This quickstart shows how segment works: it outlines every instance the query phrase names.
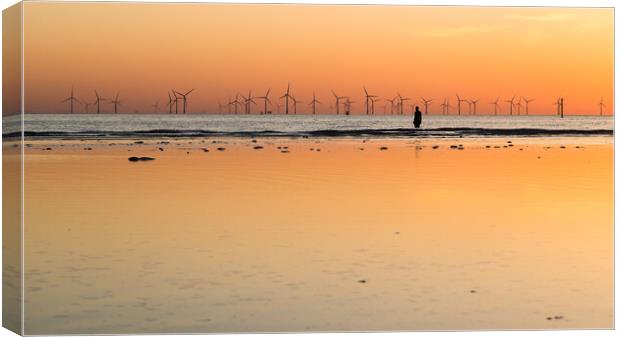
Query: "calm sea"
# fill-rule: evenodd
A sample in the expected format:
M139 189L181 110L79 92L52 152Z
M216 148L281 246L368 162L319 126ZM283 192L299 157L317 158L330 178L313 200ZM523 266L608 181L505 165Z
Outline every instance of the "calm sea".
M70 133L105 132L146 132L156 130L172 131L180 135L185 131L204 131L224 133L241 132L262 132L267 131L293 133L323 130L374 130L412 128L412 116L377 115L373 116L359 115L354 116L332 115L167 115L160 114L142 115L44 114L28 114L24 120L25 131L38 133L57 132ZM509 129L534 128L548 130L613 130L613 116L573 116L562 118L554 116L424 116L422 127L424 130L446 128ZM4 134L19 130L19 117L14 116L4 119Z

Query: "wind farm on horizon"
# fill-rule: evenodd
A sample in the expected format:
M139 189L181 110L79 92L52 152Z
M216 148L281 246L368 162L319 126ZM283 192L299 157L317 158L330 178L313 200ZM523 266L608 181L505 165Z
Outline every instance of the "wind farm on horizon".
M196 87L184 92L176 89L170 89L166 94L168 99L164 109L160 111L159 99L148 105L154 110L142 112L138 110L131 112L119 111L119 107L123 107L123 101L119 100L120 91L112 98L107 98L100 95L98 91L94 89L94 100L78 99L75 93L75 87L71 86L70 94L60 103L69 103L65 111L56 113L112 114L145 113L181 115L189 114L268 115L274 114L291 115L327 115L331 114L340 115L408 115L413 114L415 107L423 107L423 115L468 116L484 115L489 116L503 115L514 116L525 116L530 115L530 104L537 99L533 97L512 95L509 99L503 99L499 96L485 104L481 112L477 109L481 98L461 96L457 93L444 96L441 104L432 105L437 100L432 97L421 96L417 99L409 97L403 97L400 92L396 91L394 96L381 97L370 93L364 84L362 88L363 106L357 110L352 109L355 102L350 95L338 95L334 89L329 89L332 96L333 105L329 104L329 111L317 111L317 104L323 105L314 91L307 102L302 101L299 96L293 94L291 83L288 83L285 91L277 99L278 104L274 104L270 98L271 88L267 89L263 96L252 96L252 89L248 90L247 97L237 91L233 96L228 96L223 104L217 99L217 112L208 112L207 108L199 112L193 111L188 108L189 97L196 89ZM558 116L562 118L565 116L563 95L558 97L540 110L549 112L534 115ZM575 112L571 115L587 115L610 116L605 114L606 106L602 96L599 102L593 104L593 111L598 110L596 114L587 114ZM375 102L385 101L382 113L375 113ZM111 111L106 111L105 106L102 102L112 106ZM94 113L88 109L92 106L97 107ZM257 105L258 111L252 111L252 105ZM408 112L405 108L405 104L412 109ZM450 104L452 97L456 105ZM76 105L81 105L82 109L76 109ZM256 100L262 101L259 107ZM240 106L244 108L242 112Z

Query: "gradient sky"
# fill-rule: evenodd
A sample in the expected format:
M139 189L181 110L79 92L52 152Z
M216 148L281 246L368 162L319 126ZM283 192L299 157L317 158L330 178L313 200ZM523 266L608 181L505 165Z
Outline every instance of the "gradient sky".
M604 114L612 114L613 105L613 9L571 8L363 6L106 3L24 3L25 85L26 112L68 112L68 104L59 102L68 96L73 84L77 98L93 102L95 88L106 98L120 92L121 112L152 112L156 100L163 106L167 101L166 91L172 88L182 91L197 88L190 96L188 110L192 112L217 111L217 104L238 93L262 95L270 86L274 103L291 81L293 95L305 102L299 109L306 113L314 89L320 101L319 112L327 112L334 101L329 90L352 97L354 114L363 111L363 84L373 94L391 98L397 93L417 99L421 96L436 98L430 111L440 112L439 102L447 95L454 106L456 93L471 99L480 98L478 113L492 112L491 102L499 95L502 101L514 95L537 99L530 104L530 114L552 114L555 110L553 103L559 95L565 97L565 114L599 114L598 103L602 96L607 107ZM385 101L376 105L376 112L382 112ZM105 104L105 112L113 111L111 104ZM507 103L502 103L502 113L507 112Z

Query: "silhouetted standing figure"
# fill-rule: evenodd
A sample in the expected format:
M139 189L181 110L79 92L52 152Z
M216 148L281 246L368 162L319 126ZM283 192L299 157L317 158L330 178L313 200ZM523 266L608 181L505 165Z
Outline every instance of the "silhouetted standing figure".
M415 107L414 118L413 123L415 128L419 128L422 122L422 114L418 106Z

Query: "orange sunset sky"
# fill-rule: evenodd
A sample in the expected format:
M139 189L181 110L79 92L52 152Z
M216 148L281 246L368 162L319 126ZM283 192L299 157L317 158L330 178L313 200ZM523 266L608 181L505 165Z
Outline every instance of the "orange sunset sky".
M181 91L197 88L188 98L188 112L217 112L218 105L237 93L261 95L270 87L272 101L276 103L290 80L294 96L305 103L299 106L300 112L310 112L308 104L314 91L323 104L318 106L319 113L327 113L334 102L330 89L354 99L352 113L363 113L363 84L372 94L392 98L398 93L419 100L420 96L435 98L429 110L434 114L441 111L439 104L446 96L455 107L457 93L469 99L479 98L478 113L492 113L491 101L500 96L502 113L507 113L508 103L502 102L514 95L537 99L530 104L530 114L554 114L554 100L561 95L565 98L565 114L598 114L601 96L606 104L605 114L613 114L613 8L545 8L293 5L117 3L24 3L24 23L25 111L29 113L46 112L69 112L68 103L59 103L68 96L73 84L78 99L94 102L94 89L107 99L120 92L121 112L153 112L153 104L159 100L160 112L168 99L166 93L171 88ZM385 100L376 104L376 113L382 113ZM103 111L110 112L114 109L107 102ZM257 112L263 108L260 103L252 109Z

